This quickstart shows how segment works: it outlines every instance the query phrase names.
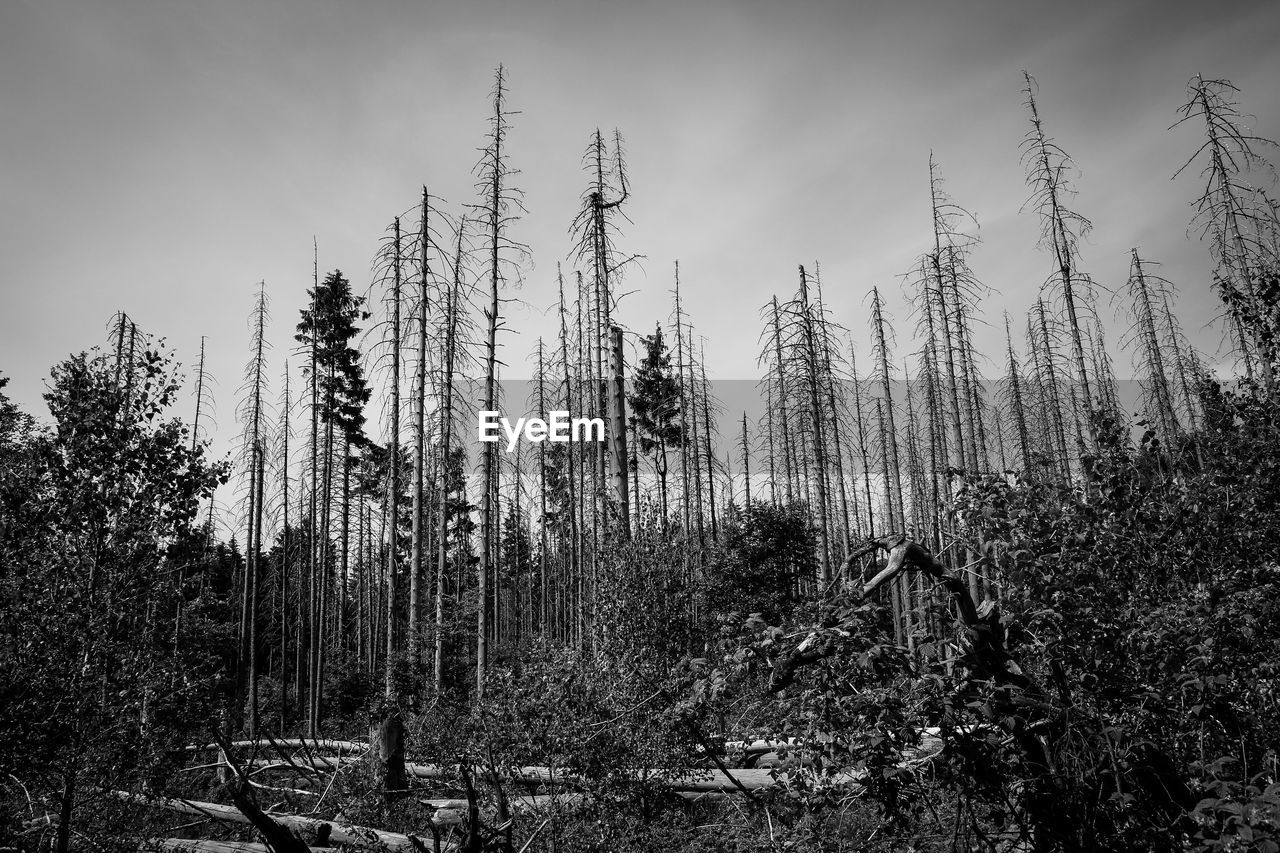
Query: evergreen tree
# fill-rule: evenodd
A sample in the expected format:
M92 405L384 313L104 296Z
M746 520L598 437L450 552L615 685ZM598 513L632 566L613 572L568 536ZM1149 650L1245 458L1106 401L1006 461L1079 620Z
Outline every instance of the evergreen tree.
M659 482L662 525L665 532L668 524L668 449L682 447L685 439L683 426L679 419L680 405L680 383L672 370L670 353L663 338L661 327L657 326L653 335L646 336L643 340L645 354L633 376L633 391L628 398L633 413L631 420L637 432L640 451L653 457L654 470Z

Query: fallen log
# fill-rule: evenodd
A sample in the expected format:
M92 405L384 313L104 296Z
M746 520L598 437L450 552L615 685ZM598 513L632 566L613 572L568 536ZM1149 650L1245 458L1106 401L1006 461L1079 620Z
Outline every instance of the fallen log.
M734 779L745 789L756 790L771 787L775 781L769 771L749 768L727 768L727 771L701 769L678 771L636 769L625 771L621 775L629 781L648 782L683 791L713 791L732 792L741 789ZM537 786L555 782L580 784L586 780L576 774L554 771L544 766L523 766L499 772L501 780L517 784ZM405 766L409 775L422 779L441 780L453 779L456 769L447 765L409 764Z
M772 770L763 768L725 768L725 770L699 769L681 771L634 769L622 772L627 781L653 783L681 792L703 793L710 792L733 793L762 790L772 787L776 782ZM539 786L554 783L581 785L587 780L575 774L558 770L554 771L545 766L523 766L498 772L501 781L525 786ZM435 781L452 781L456 776L456 766L449 765L406 763L406 772L409 777ZM315 757L295 762L301 766L327 770L339 769L345 760L327 757ZM845 773L826 777L835 782L857 782L857 775ZM275 762L246 761L248 767L278 767Z
M231 742L230 746L235 749L270 748L301 749L310 749L320 751L362 753L371 748L368 742L344 740L296 738L285 738L281 739L267 738L254 740L240 740ZM190 752L218 751L220 747L215 743L209 744L194 744L185 746L183 751Z
M432 837L401 834L372 828L338 823L321 819L274 812L264 812L275 822L290 829L313 834L327 834L328 841L333 844L347 844L376 850L382 847L407 853L420 853L424 846L432 843ZM227 822L251 824L251 819L239 809L215 803L149 796L122 791L110 791L111 795L125 801L173 812Z
M139 846L140 853L273 853L272 849L264 843L195 839L157 838L144 841Z
M724 741L724 750L728 753L739 753L766 752L775 751L781 748L794 747L799 745L799 739L792 737L780 739L730 740ZM714 745L715 736L709 738Z
M518 794L513 796L508 803L513 814L539 814L553 808L560 808L572 812L589 804L592 800L587 794L575 792L562 792L553 794ZM423 805L436 809L436 823L445 823L455 819L460 823L462 814L468 806L466 799L448 798L424 798L417 801ZM735 795L722 791L672 791L674 795L691 802L720 802L730 799Z

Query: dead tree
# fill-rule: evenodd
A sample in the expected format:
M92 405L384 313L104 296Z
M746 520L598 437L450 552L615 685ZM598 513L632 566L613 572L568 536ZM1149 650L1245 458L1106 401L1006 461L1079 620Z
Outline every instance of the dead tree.
M1193 203L1196 210L1194 223L1200 227L1202 239L1207 238L1216 266L1214 282L1227 307L1237 346L1249 380L1254 378L1255 361L1268 391L1274 390L1273 366L1280 346L1280 315L1272 297L1261 293L1264 276L1275 277L1278 259L1275 252L1277 229L1274 209L1248 183L1249 173L1268 168L1257 149L1276 144L1247 130L1236 99L1239 90L1226 80L1206 79L1197 74L1188 84L1188 100L1179 110L1181 117L1174 127L1193 120L1204 121L1205 141L1174 176L1201 160L1200 175L1204 188Z
M1143 404L1151 424L1157 428L1163 442L1167 444L1175 440L1180 428L1174 405L1173 396L1166 368L1166 358L1157 327L1156 304L1169 285L1166 280L1149 272L1135 247L1131 252L1130 274L1125 289L1130 327L1121 340L1121 346L1134 349L1135 368L1142 374L1139 383L1143 393Z
M242 592L241 627L241 666L243 690L242 697L247 699L249 713L247 726L251 738L257 735L259 704L258 642L260 557L264 550L261 543L264 512L263 508L265 460L265 441L267 426L264 396L266 392L265 359L266 353L265 326L268 319L268 309L264 283L259 283L253 310L250 316L251 358L246 368L243 389L245 396L238 413L242 424L241 449L248 479L246 547L246 562Z
M820 552L820 579L824 589L831 581L831 530L828 514L827 461L824 431L824 418L821 403L821 387L819 376L822 364L819 354L819 334L815 328L815 322L809 297L808 278L804 266L799 266L800 281L797 314L802 334L802 354L809 407L809 426L812 437L814 453L813 481L817 491L816 498L821 539Z
M1045 133L1035 97L1035 80L1024 70L1026 106L1030 114L1031 128L1022 141L1022 154L1031 193L1030 203L1041 219L1041 245L1051 253L1055 267L1049 282L1056 287L1064 308L1075 371L1074 384L1078 384L1085 431L1088 435L1090 450L1095 442L1091 417L1096 401L1091 385L1082 333L1081 301L1092 304L1093 283L1078 267L1078 242L1091 228L1090 220L1066 207L1066 202L1075 192L1065 177L1074 164L1064 150Z
M1009 410L1012 414L1017 435L1021 466L1026 473L1031 473L1033 462L1030 438L1027 423L1025 398L1019 363L1012 342L1009 316L1005 314L1007 356L1006 401Z
M512 112L507 105L507 82L504 68L500 65L496 71L491 97L492 105L488 142L475 169L477 179L476 188L483 200L476 206L486 241L488 297L484 313L486 324L483 409L493 411L497 403L497 334L501 325L500 290L509 283L519 284L517 271L516 282L510 282L509 273L514 267L509 254L522 254L527 250L508 236L509 227L523 209L520 192L511 186L511 178L517 173L509 165L507 147ZM477 568L476 696L483 699L488 663L491 627L488 601L495 560L493 545L497 529L495 508L497 467L495 443L485 443L481 450L480 508L481 512L480 559Z

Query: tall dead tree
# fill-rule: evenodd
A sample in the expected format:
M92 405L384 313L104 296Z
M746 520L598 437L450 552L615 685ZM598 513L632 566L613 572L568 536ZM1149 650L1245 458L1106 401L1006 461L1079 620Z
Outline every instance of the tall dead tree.
M1074 380L1078 384L1083 420L1091 449L1094 441L1091 416L1096 402L1091 385L1083 338L1082 302L1092 304L1094 284L1078 267L1078 241L1092 228L1089 220L1066 207L1066 203L1074 194L1066 175L1074 164L1064 150L1045 133L1035 97L1036 84L1030 74L1024 71L1026 106L1030 114L1031 128L1022 141L1022 154L1031 195L1029 202L1041 219L1041 245L1052 254L1055 268L1049 283L1055 287L1064 307L1075 375Z
M853 395L857 446L862 467L861 478L865 493L867 520L867 536L874 536L875 524L871 484L870 452L867 437L867 426L863 408L864 388L856 370L856 357L850 340L850 370Z
M1207 79L1197 74L1188 84L1188 101L1178 110L1182 116L1174 126L1202 120L1206 139L1174 176L1200 161L1203 189L1193 204L1203 240L1208 238L1216 266L1214 282L1227 307L1235 342L1249 379L1254 379L1255 361L1268 391L1275 391L1274 366L1280 346L1280 315L1275 296L1263 292L1264 277L1274 281L1280 260L1275 253L1278 229L1274 210L1249 182L1251 174L1265 171L1268 165L1257 149L1276 144L1249 131L1236 99L1239 89L1226 80Z
M680 295L679 263L677 259L674 263L674 316L673 321L675 325L677 358L676 374L679 391L679 422L683 434L688 437L688 403L684 367L685 359L683 329L683 316ZM680 448L682 509L683 532L687 537L691 529L691 518L689 496L690 483L689 464L689 443L686 439Z
M595 384L593 398L593 415L608 419L612 399L607 372L612 350L613 311L616 298L614 280L622 263L615 246L616 220L629 196L628 184L620 132L614 130L613 149L610 153L600 130L596 128L584 153L583 164L592 179L583 195L582 206L570 227L576 242L575 252L577 259L591 271L591 290L589 303L592 307L590 357ZM606 442L599 442L596 455L598 483L602 486L606 477L625 477L625 473L609 472L614 460Z
M246 548L246 563L242 593L241 628L241 667L244 690L242 697L248 702L248 718L247 727L250 737L256 737L259 719L259 702L258 643L260 556L263 551L262 543L266 416L265 407L265 359L267 347L265 332L268 310L264 283L260 283L250 318L251 357L246 369L242 391L245 395L239 411L242 428L241 444L248 481Z
M398 669L402 648L398 620L401 566L400 557L400 499L403 486L401 464L401 405L404 284L402 232L400 218L393 219L391 238L384 247L382 264L388 287L384 300L390 319L384 327L384 346L390 356L390 370L386 379L389 395L383 523L384 570L385 574L384 630L383 697L371 736L377 757L376 772L379 787L387 801L402 797L406 790L404 760L404 727L400 705Z
M1131 252L1130 273L1125 290L1130 327L1121 341L1122 346L1133 348L1135 365L1140 374L1140 386L1143 392L1143 404L1151 424L1157 428L1162 442L1167 445L1176 438L1179 428L1172 390L1166 368L1166 358L1157 326L1157 304L1169 285L1166 280L1150 272L1135 247Z
M410 660L415 670L420 664L420 636L422 585L424 578L424 554L426 547L424 492L426 473L426 408L427 404L429 291L431 275L429 254L431 246L429 216L431 204L426 186L422 190L420 225L418 240L418 285L415 297L416 366L413 388L413 428L411 508L410 575L408 618L408 651Z
M449 510L451 487L452 442L454 429L454 386L459 344L460 307L463 300L463 274L464 244L467 222L464 218L458 225L450 278L444 293L441 330L437 337L441 347L440 368L437 395L440 401L438 427L439 463L442 474L436 519L435 609L433 635L433 684L438 695L444 688L444 650L446 579L448 574Z
M816 499L821 540L819 553L820 561L820 579L824 589L830 584L832 572L831 555L831 528L828 514L827 457L819 372L822 368L819 350L820 335L815 327L815 320L809 298L808 279L804 266L799 266L800 279L798 315L802 336L802 353L809 407L809 424L814 456L813 481L817 491Z
M512 112L507 105L508 92L505 70L501 65L497 68L491 95L492 110L486 145L476 166L476 188L483 199L476 207L486 242L488 293L484 315L486 326L484 366L483 410L492 411L497 406L498 334L501 323L501 289L510 282L508 271L515 267L507 255L522 254L527 250L508 236L509 227L523 209L520 191L511 186L511 179L517 172L509 166L507 146ZM481 513L480 558L477 568L476 696L483 699L489 656L489 643L493 627L490 622L489 601L495 558L493 546L498 528L496 514L497 444L485 443L481 450L480 508Z
M787 364L784 354L782 317L776 294L766 307L765 346L759 361L768 367L768 381L770 385L771 411L776 408L779 420L778 425L780 431L778 436L781 449L785 500L789 504L795 500L793 444L789 418Z
M953 203L942 190L942 181L931 154L929 163L934 244L933 250L922 263L924 270L921 280L920 309L929 339L935 340L938 332L942 334L941 347L946 366L946 383L948 410L952 432L951 449L951 464L958 469L966 468L968 457L961 411L961 398L956 361L948 282L949 273L955 268L948 264L956 257L951 251L957 236L956 220L967 213Z
M619 515L616 527L618 535L625 540L630 538L631 530L626 424L626 403L624 379L623 329L614 326L612 330L609 366L609 406L610 426L609 445L611 453L611 479L613 486L613 497Z
M1045 438L1044 444L1048 456L1053 459L1063 481L1071 480L1071 467L1065 432L1066 412L1061 399L1061 390L1054 339L1049 330L1048 312L1043 302L1037 300L1029 314L1027 337L1036 379L1039 412Z
M1198 389L1201 377L1198 373L1198 364L1194 352L1186 340L1171 310L1171 299L1167 295L1157 308L1159 313L1158 320L1163 344L1171 355L1173 371L1182 408L1180 414L1184 417L1191 433L1198 430Z
M515 171L509 167L507 156L507 137L511 127L512 111L507 108L507 71L500 65L495 73L492 94L493 112L489 120L488 142L476 166L476 188L484 199L476 208L485 234L489 289L485 307L484 411L493 411L498 401L498 330L502 322L500 315L500 289L508 283L506 253L519 247L507 237L508 228L520 207L520 193L509 184ZM489 617L489 591L494 569L494 539L498 529L495 515L495 489L497 485L497 444L490 442L480 449L480 561L476 568L476 698L484 698L485 677L489 670L489 641L491 628Z
M892 494L893 500L886 507L888 525L896 525L897 529L906 529L902 497L903 493L900 461L898 452L891 379L889 369L889 356L882 302L877 288L872 289L872 320L873 347L880 377L887 444L884 448L884 457L887 494Z
M702 340L701 357L698 361L699 372L699 396L701 404L701 426L703 431L704 449L707 467L708 510L709 508L712 541L716 543L719 539L719 527L715 494L715 457L713 452L712 431L714 422L711 416L711 400L710 385L707 379L705 363L705 339Z
M570 539L567 551L568 562L566 583L570 626L568 632L575 646L581 648L584 634L582 609L583 569L581 516L579 503L581 492L575 467L575 453L571 446L565 453L566 465L566 496L569 514ZM563 392L563 403L566 411L574 411L575 398L574 389L575 385L571 365L570 344L563 279L558 268L560 339Z
M310 419L309 462L310 484L308 495L308 577L307 581L308 603L306 636L308 671L305 679L308 692L308 714L306 732L314 737L319 727L321 694L319 688L319 664L320 644L318 639L320 618L320 603L321 575L319 531L319 418L318 336L313 335L309 342L309 368L307 373L310 391ZM313 237L313 284L311 310L317 313L319 288L318 263L318 247Z
M1005 313L1007 362L1006 371L1007 406L1013 417L1017 436L1021 467L1027 475L1033 471L1033 461L1030 438L1027 423L1025 398L1019 363L1013 347L1009 317Z
M289 614L291 599L289 585L290 565L292 550L289 504L290 463L289 452L292 435L289 366L286 358L282 378L282 393L277 434L279 453L277 465L280 490L281 528L281 542L278 566L280 594L278 615L279 621L279 654L280 666L279 677L280 735L284 734L289 724L290 710L288 687L290 682L289 661Z
M834 467L835 493L832 497L833 503L838 497L841 540L841 562L845 559L850 549L850 511L844 461L844 441L842 435L842 414L846 414L845 400L842 393L838 393L837 355L831 341L831 323L827 316L818 265L815 261L815 281L817 292L817 308L818 330L820 337L824 399L828 421L824 426L824 433L830 440L830 461Z

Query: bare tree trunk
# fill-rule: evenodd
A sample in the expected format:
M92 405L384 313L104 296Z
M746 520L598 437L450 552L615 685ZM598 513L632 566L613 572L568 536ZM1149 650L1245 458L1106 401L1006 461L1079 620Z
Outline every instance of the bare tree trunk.
M800 318L803 334L804 357L813 449L813 482L816 488L816 499L821 537L820 555L820 581L824 590L830 584L832 572L831 563L831 534L828 511L826 472L827 465L823 429L824 417L821 409L819 376L820 362L809 297L807 276L804 267L800 265Z
M675 311L677 362L677 375L679 379L679 413L683 440L680 447L681 475L681 485L683 532L686 537L690 534L692 521L689 497L690 485L688 441L689 431L688 404L684 365L683 327L679 283L679 260L675 264Z
M875 526L873 504L870 481L870 462L862 400L862 386L856 372L856 361L851 344L850 351L850 367L853 380L853 386L855 409L855 419L857 431L857 443L862 465L862 479L865 491L866 507L868 525L867 536L874 536Z
M567 615L569 625L568 634L575 646L580 649L582 641L581 593L582 559L581 534L578 511L580 491L578 487L574 448L570 445L565 454L567 469L567 501L569 510L570 538L568 553L568 568L566 581ZM558 268L560 337L563 372L564 402L566 411L572 412L574 399L573 390L574 382L570 366L570 350L563 282ZM575 590L578 603L576 611L574 606Z
M484 214L487 220L489 267L489 299L485 310L486 332L484 410L493 411L497 401L497 378L496 337L500 318L499 291L502 275L500 266L505 222L504 215L507 200L504 182L507 175L504 146L507 130L505 105L506 89L504 70L500 65L496 73L493 94L493 115L490 141L485 153L482 178L486 195ZM477 571L477 615L476 698L483 700L488 667L490 626L488 604L490 584L494 569L493 543L495 536L494 484L496 479L496 443L484 443L481 462L481 551Z
M1191 371L1181 345L1179 329L1171 311L1167 296L1162 302L1161 311L1164 333L1173 355L1174 367L1189 429L1193 434L1198 428L1195 396L1193 389L1195 383L1189 378Z
M288 688L290 678L289 667L289 627L288 620L290 596L288 578L289 580L291 534L289 510L289 459L290 411L289 370L286 362L283 379L283 397L281 411L282 416L280 465L281 485L282 537L279 569L281 589L279 609L280 629L280 651L281 669L279 681L280 735L284 734L287 729L290 712Z
M609 410L611 425L611 434L610 438L613 491L619 510L618 531L624 540L629 540L631 535L630 500L629 494L623 349L623 334L621 328L613 327L611 333L609 390L610 394Z
M338 581L338 594L336 614L337 619L336 634L338 641L340 659L345 662L350 643L348 636L346 616L349 600L348 590L350 566L350 511L351 489L350 478L352 462L350 436L344 429L342 460L342 482L340 520L340 547Z
M701 376L702 427L704 432L705 452L707 461L708 503L710 515L712 542L718 541L719 531L715 497L714 457L712 449L711 436L711 421L709 407L710 390L705 371L705 349L703 349L699 365Z
M878 355L888 443L885 449L887 470L886 475L895 497L893 506L897 513L890 513L891 523L895 523L900 530L905 528L905 517L902 506L902 497L903 493L900 462L899 463L890 376L888 366L888 354L884 328L884 322L878 290L873 288L872 316L874 341Z
M307 687L309 691L307 733L314 738L318 730L320 713L320 696L317 686L317 674L319 666L319 650L317 641L320 612L319 592L321 584L318 499L319 487L319 434L318 343L317 336L313 332L310 349L311 418L309 452L310 458L309 528L308 535L309 555L308 650L308 668ZM311 306L312 314L318 316L318 304L315 294L319 293L318 250L313 256L313 297Z
M776 398L781 425L781 437L783 444L783 457L786 499L789 504L795 500L795 491L793 487L795 467L792 446L792 435L788 421L789 402L787 398L785 365L781 340L782 334L778 302L775 294L771 300L772 318L772 333L776 378Z
M251 737L255 737L258 725L258 646L257 633L261 540L262 535L264 454L263 449L263 405L265 326L267 310L264 284L260 284L253 313L252 327L253 353L246 375L250 396L242 413L246 422L244 440L249 450L249 505L243 604L241 617L242 657L246 694L240 698L248 700L248 729Z
M448 505L450 496L451 462L453 423L453 393L458 316L458 304L461 297L461 270L465 221L459 224L457 244L453 262L452 277L446 299L446 310L443 346L443 375L441 380L440 449L442 480L437 519L436 601L435 608L433 674L437 695L444 689L444 603L448 565Z
M539 577L540 585L539 612L539 631L545 638L550 632L551 616L549 598L549 576L547 522L548 515L547 502L547 475L545 441L538 443L539 520ZM544 341L540 336L537 349L538 369L537 404L539 417L548 418L545 393L546 370Z
M889 528L895 526L894 502L888 449L891 439L885 420L885 409L882 398L875 398L876 420L881 446L881 459L884 484L885 509L884 514L884 527ZM900 646L905 645L907 634L904 623L904 609L898 584L889 586L889 596L894 624L895 642Z
M694 366L695 358L690 341L688 385L689 389L689 409L692 440L690 444L690 461L693 473L694 512L700 552L705 551L706 545L702 482L702 467L698 445L699 421L698 390Z
M419 287L417 297L417 360L414 391L413 452L413 475L411 519L411 557L408 626L408 645L410 660L416 673L421 664L420 638L421 604L421 586L423 575L423 556L425 547L424 510L423 502L425 473L425 421L427 370L427 329L429 270L428 252L430 239L428 222L429 200L425 185L422 191L421 229L419 237Z
M1031 163L1029 178L1036 190L1042 217L1046 219L1044 229L1056 266L1067 316L1074 361L1083 404L1085 426L1088 431L1090 449L1096 441L1090 416L1095 404L1087 368L1076 301L1076 284L1082 284L1086 289L1092 287L1087 280L1082 279L1075 267L1076 238L1068 228L1068 220L1076 221L1084 230L1088 227L1088 221L1064 208L1061 201L1064 191L1070 191L1062 186L1062 169L1053 161L1067 159L1045 138L1035 99L1032 78L1024 71L1028 109L1031 115L1032 129L1028 135L1027 149Z
M1017 358L1013 348L1008 315L1005 314L1008 361L1009 402L1014 418L1023 470L1029 474L1032 470L1032 459L1021 380Z
M1058 375L1054 362L1052 347L1052 340L1049 333L1046 310L1042 302L1037 301L1033 309L1038 337L1033 336L1033 353L1037 357L1038 374L1050 407L1048 414L1051 433L1056 439L1059 462L1064 479L1070 480L1070 465L1064 427L1064 412L1060 396Z
M401 364L401 309L402 303L401 284L401 237L400 222L398 216L394 222L391 346L391 387L390 426L387 499L387 580L385 694L389 699L396 696L395 670L398 654L396 617L399 559L398 545L399 535L400 462Z
M1133 304L1132 309L1136 327L1139 331L1143 359L1148 376L1150 408L1166 444L1173 441L1178 431L1178 423L1164 363L1164 357L1156 327L1152 295L1148 286L1141 259L1136 248L1132 250L1132 259L1129 290Z
M386 658L384 662L385 690L377 727L371 739L376 745L378 783L388 804L406 793L403 729L396 676L399 649L396 616L399 560L398 545L399 535L400 445L401 368L400 355L401 333L401 236L399 217L394 220L393 253L392 329L391 338L392 349L389 463L387 483L386 542Z
M76 774L74 770L64 770L63 775L63 786L60 798L59 821L56 836L55 853L70 853L70 839L73 826L73 820L76 798Z

